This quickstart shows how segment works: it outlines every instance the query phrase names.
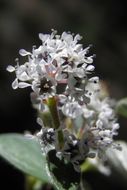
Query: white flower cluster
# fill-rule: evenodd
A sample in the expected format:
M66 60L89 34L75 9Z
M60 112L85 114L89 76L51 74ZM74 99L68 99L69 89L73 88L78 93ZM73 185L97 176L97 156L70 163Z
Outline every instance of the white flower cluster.
M95 157L96 153L97 153L99 157L103 157L105 150L112 145L116 148L120 147L113 144L113 136L117 134L117 130L120 126L116 121L114 112L110 105L108 98L102 99L100 95L100 91L99 78L96 76L92 76L95 67L92 64L94 55L88 57L90 46L84 49L82 44L78 43L81 38L79 34L75 35L63 31L62 35L58 35L54 29L51 34L39 34L39 37L42 42L39 48L33 47L32 53L22 49L19 51L19 55L28 57L27 61L22 65L17 64L15 67L10 65L6 68L10 72L15 72L16 78L12 84L13 89L29 87L29 86L33 89L32 100L33 104L38 104L37 108L43 113L47 107L45 103L46 100L51 97L55 97L60 124L59 128L54 129L50 126L43 126L41 131L38 136L44 144L53 144L56 149L56 152L61 154L65 158L73 163L76 169L86 157ZM58 130L61 130L63 134L64 144L61 149L56 145Z

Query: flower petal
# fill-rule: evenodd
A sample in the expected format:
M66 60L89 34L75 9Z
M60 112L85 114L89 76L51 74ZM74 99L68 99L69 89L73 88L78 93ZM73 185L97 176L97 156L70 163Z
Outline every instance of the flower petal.
M15 71L15 67L11 66L13 65L8 65L6 69L8 72L14 72Z
M31 53L26 51L25 49L21 49L20 48L19 53L21 56L31 55Z
M15 89L19 88L18 87L18 79L17 78L13 81L12 86L12 88Z
M31 79L30 78L26 72L24 72L19 75L18 76L19 80L23 81L27 81Z
M86 71L90 72L88 71L94 71L95 67L93 65L89 65L86 69Z
M18 87L21 88L25 88L31 86L31 84L23 82L19 82Z

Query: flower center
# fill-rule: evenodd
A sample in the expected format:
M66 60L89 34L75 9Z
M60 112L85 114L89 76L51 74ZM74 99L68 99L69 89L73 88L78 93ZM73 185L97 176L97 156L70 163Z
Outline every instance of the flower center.
M44 77L45 78L41 79L40 88L41 88L41 92L46 93L50 93L52 90L51 86L52 88L52 82L46 78Z

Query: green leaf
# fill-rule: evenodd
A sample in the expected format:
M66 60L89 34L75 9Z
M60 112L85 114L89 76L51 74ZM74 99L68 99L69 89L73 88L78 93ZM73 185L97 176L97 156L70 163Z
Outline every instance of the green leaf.
M54 178L50 171L49 171L47 159L45 154L42 153L41 148L38 142L34 139L29 139L22 135L18 134L4 134L0 135L0 156L1 156L7 160L10 163L23 172L27 174L35 177L41 180L41 181L49 183L53 185L59 190L63 190L63 189L60 183L56 180Z
M108 160L108 162L111 167L115 173L118 177L118 179L120 175L123 178L121 179L127 180L127 143L123 141L118 141L118 144L120 144L122 148L122 150L120 151L112 148L108 149L106 153Z
M22 171L26 173L39 179L43 180L47 182L51 180L49 176L49 170L48 172L47 167L46 157L45 155L41 153L41 149L39 144L36 140L32 139L29 139L22 135L16 134L4 134L0 135L0 155L13 165Z
M124 98L119 101L118 102L116 106L116 109L117 113L125 117L127 117L127 98Z

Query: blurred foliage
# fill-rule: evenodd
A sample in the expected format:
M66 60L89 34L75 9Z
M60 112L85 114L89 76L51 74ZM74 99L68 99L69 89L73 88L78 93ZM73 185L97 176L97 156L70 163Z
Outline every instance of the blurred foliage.
M127 118L127 97L125 98L123 98L117 102L116 108L116 112L121 115Z

